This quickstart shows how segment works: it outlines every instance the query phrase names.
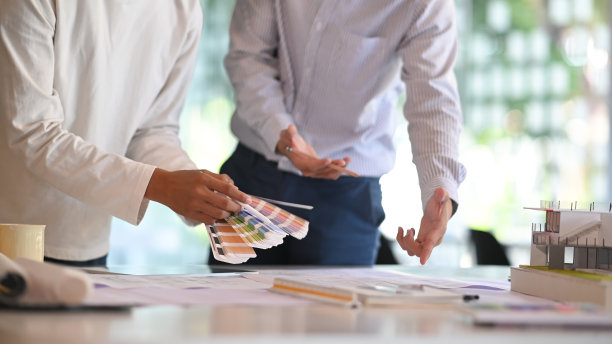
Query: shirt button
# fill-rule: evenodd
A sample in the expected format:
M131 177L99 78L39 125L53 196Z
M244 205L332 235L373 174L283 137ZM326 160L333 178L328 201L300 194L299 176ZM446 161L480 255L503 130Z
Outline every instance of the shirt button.
M323 24L320 21L316 22L316 23L315 27L317 31L321 31L322 27L323 29Z

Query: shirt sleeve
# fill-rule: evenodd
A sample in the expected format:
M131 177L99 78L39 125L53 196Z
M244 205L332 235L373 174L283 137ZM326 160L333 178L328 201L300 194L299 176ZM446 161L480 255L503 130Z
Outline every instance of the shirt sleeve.
M230 46L228 54L225 59L225 66L235 92L237 107L236 115L248 124L255 132L259 134L270 150L274 151L279 138L280 131L285 129L293 122L287 110L280 80L280 72L278 56L279 38L275 13L275 2L267 0L241 0L236 2L230 26Z
M462 116L458 91L453 71L458 47L454 5L452 1L437 0L422 2L422 7L415 12L409 31L403 39L399 49L403 62L401 77L406 85L406 101L404 109L405 116L408 121L408 130L411 143L413 158L418 173L423 209L437 187L443 187L449 192L451 199L458 203L458 186L465 179L466 169L458 160L459 139L462 128Z
M128 146L126 156L130 159L172 171L184 169L196 169L195 165L181 146L179 135L179 119L188 89L192 79L197 61L197 50L202 28L202 12L198 1L193 17L192 25L182 44L183 49L173 66L164 86L151 105L146 117L147 121L137 129ZM144 198L144 190L142 196L142 202L138 211L137 222L141 221L146 211L148 200ZM182 217L190 225L197 224Z
M198 4L194 20L188 33L184 38L183 47L172 67L161 90L150 106L146 116L146 120L137 130L129 144L126 156L131 159L148 164L154 165L168 170L191 169L195 168L194 164L182 148L179 138L179 121L186 95L189 89L197 60L197 50L202 28L202 20L201 9Z

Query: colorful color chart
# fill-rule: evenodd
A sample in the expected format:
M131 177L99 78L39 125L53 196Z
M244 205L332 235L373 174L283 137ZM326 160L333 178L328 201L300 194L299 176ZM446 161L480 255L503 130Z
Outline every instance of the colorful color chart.
M226 222L218 222L211 226L207 226L209 237L211 244L211 249L214 257L220 261L233 264L238 264L247 261L248 259L256 256L254 249L250 246L246 244L242 237Z
M223 220L217 222L207 227L213 255L217 260L234 264L239 264L257 255L253 248L266 249L281 244L285 235L290 235L298 239L304 238L308 231L308 221L307 221L263 200L251 196L250 204L243 204L242 210Z
M252 197L249 205L262 214L265 218L269 219L272 223L286 233L296 238L301 239L308 233L308 221L298 217L288 212L283 209L262 200L258 199Z

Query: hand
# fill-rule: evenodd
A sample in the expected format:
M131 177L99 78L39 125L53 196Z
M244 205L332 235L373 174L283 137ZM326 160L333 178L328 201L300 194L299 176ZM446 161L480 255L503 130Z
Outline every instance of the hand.
M401 247L411 256L419 256L421 265L424 265L431 255L433 248L441 243L446 230L448 221L452 214L452 202L446 190L442 188L438 188L427 202L425 210L420 226L418 237L414 240L415 231L414 227L407 231L405 236L402 226L398 228L398 233L396 238Z
M312 146L305 141L297 131L296 125L290 125L287 129L281 131L279 140L277 143L277 148L280 153L288 157L294 166L301 171L304 176L315 178L333 179L337 179L344 173L329 166L333 164L340 167L345 167L350 162L350 158L346 157L344 159L332 160L328 158L320 159ZM290 150L286 149L290 146Z
M213 224L215 220L225 218L240 210L242 206L235 201L247 203L249 199L246 194L238 190L229 176L216 174L205 170L186 170L169 172L158 168L153 173L145 194L148 199L164 204L177 213L187 218L209 224Z

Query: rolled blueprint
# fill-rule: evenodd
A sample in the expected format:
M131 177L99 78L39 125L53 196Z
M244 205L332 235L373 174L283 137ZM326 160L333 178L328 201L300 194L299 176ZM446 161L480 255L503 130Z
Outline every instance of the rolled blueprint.
M26 280L25 273L18 265L0 252L0 303L13 304L17 303L20 298L24 295L26 288Z
M3 255L0 260L0 276L4 277L1 282L3 291L0 302L8 304L45 306L50 305L77 305L83 303L91 293L93 288L91 279L83 271L54 264L35 261L25 258L18 258L12 261ZM11 279L15 279L22 284L13 283Z

